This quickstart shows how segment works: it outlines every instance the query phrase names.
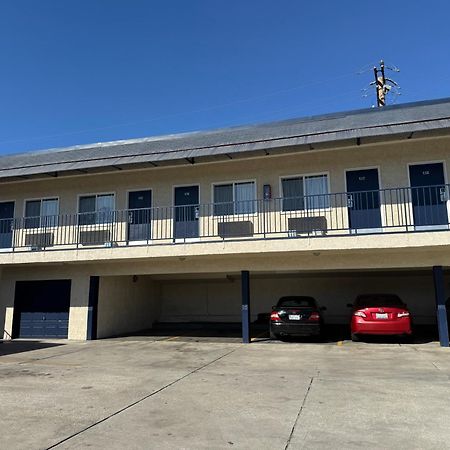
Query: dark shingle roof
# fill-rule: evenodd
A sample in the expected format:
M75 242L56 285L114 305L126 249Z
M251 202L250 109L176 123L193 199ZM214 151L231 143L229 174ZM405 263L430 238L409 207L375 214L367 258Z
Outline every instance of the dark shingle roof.
M188 133L87 145L25 153L0 157L0 179L14 179L51 173L90 171L102 168L132 167L140 165L148 165L174 164L180 161L191 162L217 158L232 158L241 154L248 156L252 154L258 155L269 149L285 149L289 147L315 144L373 137L390 137L399 135L432 130L445 130L450 132L450 98L438 100L405 104L376 109L366 109L276 122L257 125L221 129L212 131Z

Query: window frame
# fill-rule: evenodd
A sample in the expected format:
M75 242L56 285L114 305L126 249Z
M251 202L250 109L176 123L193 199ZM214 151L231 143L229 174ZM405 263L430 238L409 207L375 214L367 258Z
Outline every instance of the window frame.
M248 216L254 216L258 214L258 208L257 185L257 179L241 179L243 180L222 181L218 182L214 182L211 184L212 214L213 217L223 217ZM235 186L237 184L242 184L244 183L253 183L254 200L255 206L254 211L247 213L237 213L235 210L236 201ZM216 205L214 193L214 188L217 186L229 185L232 184L233 201L232 199L233 209L233 213L229 214L215 214L215 207ZM225 204L229 202L224 202Z
M109 195L113 197L113 207L111 211L113 213L116 209L116 192L112 191L107 192L85 193L77 195L77 224L80 226L90 226L106 224L112 223L114 219L111 216L111 220L103 221L96 221L92 223L81 223L80 219L82 214L95 214L97 218L99 212L97 209L98 206L97 201L98 196L105 196ZM91 212L81 213L80 210L80 200L86 197L95 197L95 211Z
M321 208L313 208L308 209L306 208L300 209L296 209L284 210L284 200L285 199L283 189L283 180L288 179L302 178L303 189L304 193L303 198L308 197L308 194L306 194L305 183L305 178L322 177L326 177L327 194L325 194L329 196L331 194L330 183L330 171L325 171L321 172L308 173L288 175L283 175L279 177L279 183L281 206L281 212L286 214L291 213L297 211L330 211L332 207L331 206L331 200L328 206Z
M23 219L24 223L23 224L25 229L51 228L59 227L60 204L60 200L59 196L49 196L47 197L42 197L30 198L24 199L23 206ZM47 217L52 217L50 216L42 216L42 203L46 200L57 200L57 211L55 223L54 225L50 225L42 224L42 218ZM26 214L27 202L36 202L38 201L40 202L40 212L39 216L27 216ZM27 219L32 220L37 220L39 218L39 226L27 226Z

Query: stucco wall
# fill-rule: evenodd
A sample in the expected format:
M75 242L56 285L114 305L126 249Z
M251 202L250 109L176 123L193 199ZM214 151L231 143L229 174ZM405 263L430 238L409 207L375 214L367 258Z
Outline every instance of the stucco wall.
M405 187L409 185L408 174L408 163L443 161L448 174L449 172L448 152L450 148L450 137L414 140L346 147L336 150L323 150L247 159L227 160L223 162L197 164L173 167L118 171L114 173L63 177L32 181L26 181L2 184L0 200L16 200L16 217L24 216L24 200L46 197L60 197L60 214L76 213L78 209L78 195L97 193L116 193L116 209L127 209L127 190L152 189L153 206L168 206L173 204L173 185L183 185L198 184L200 188L200 203L208 203L212 202L212 183L245 180L255 180L257 184L257 196L262 199L263 184L271 184L274 198L280 196L280 176L315 174L329 172L331 192L345 192L345 169L378 167L380 172L380 188Z
M153 206L173 205L173 186L198 184L200 188L200 203L212 202L212 183L232 181L255 180L257 184L257 196L261 198L264 183L272 186L273 197L280 197L280 176L329 173L330 192L345 192L345 170L366 167L379 167L380 188L390 188L408 186L408 163L415 163L443 161L448 174L450 138L443 137L347 147L334 150L324 150L228 161L212 163L128 171L124 170L114 173L53 178L48 180L28 181L2 184L0 200L16 200L16 216L22 216L26 199L58 196L60 200L60 214L72 214L77 212L78 196L82 194L114 192L116 196L116 209L127 208L127 194L129 190L152 189ZM280 240L269 241L212 243L202 237L202 244L187 246L173 245L170 230L172 219L153 221L153 230L163 230L169 239L161 241L171 245L133 247L126 245L127 221L119 221L116 238L120 243L118 248L81 249L58 247L58 251L28 252L0 253L0 264L14 264L83 261L87 262L96 260L162 258L177 256L233 253L238 255L253 252L284 251L306 251L317 252L329 249L344 250L366 246L369 240L369 247L405 248L416 245L448 245L449 237L442 239L437 233L382 235L373 236L367 239L363 237L334 237L331 230L327 239L295 239L280 245ZM331 225L331 216L344 217L332 225L346 227L347 211L335 215L336 207L324 213ZM201 231L212 224L205 215L199 218ZM395 208L386 210L382 217L396 217ZM258 216L254 216L255 230L258 230ZM446 261L442 259L433 263L447 265ZM60 227L59 238L66 236ZM76 236L76 227L71 230Z
M394 273L387 275L379 275L375 274L350 276L330 275L304 275L280 277L251 278L251 306L252 320L256 319L258 313L267 313L280 297L286 295L309 295L315 297L320 305L328 307L325 313L327 321L331 323L347 323L349 310L346 303L352 303L358 294L369 293L393 293L399 295L408 305L417 324L435 324L435 306L433 282L430 274L408 276L401 273ZM238 277L230 280L190 280L161 282L161 312L160 321L176 322L203 321L240 321L240 282Z
M97 333L97 337L101 338L118 335L129 332L150 329L159 315L159 291L157 283L151 281L148 277L142 276L135 277L131 276L118 276L114 277L100 277L98 312Z

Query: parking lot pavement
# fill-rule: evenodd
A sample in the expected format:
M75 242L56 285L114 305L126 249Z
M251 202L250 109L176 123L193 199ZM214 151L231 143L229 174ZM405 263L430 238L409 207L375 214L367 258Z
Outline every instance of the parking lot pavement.
M436 343L409 345L340 342L336 344L298 343L270 343L264 340L248 345L227 342L181 341L140 337L69 343L54 346L52 342L30 343L18 341L0 344L0 385L1 449L39 449L43 448L74 449L232 449L350 449L354 448L437 449L449 448L450 386L450 349L440 349Z

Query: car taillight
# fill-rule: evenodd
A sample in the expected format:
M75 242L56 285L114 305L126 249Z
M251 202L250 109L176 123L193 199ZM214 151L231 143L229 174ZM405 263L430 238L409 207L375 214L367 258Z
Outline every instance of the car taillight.
M401 312L400 312L397 314L398 318L407 317L410 315L408 311L403 311Z
M319 313L315 312L312 312L310 315L309 320L313 321L317 321L321 318L320 317Z
M273 321L281 321L280 317L279 316L278 312L275 311L271 313L270 320Z
M362 311L356 311L352 314L355 316L365 318L366 316L366 314Z

